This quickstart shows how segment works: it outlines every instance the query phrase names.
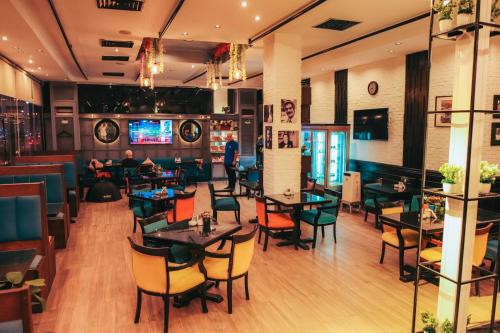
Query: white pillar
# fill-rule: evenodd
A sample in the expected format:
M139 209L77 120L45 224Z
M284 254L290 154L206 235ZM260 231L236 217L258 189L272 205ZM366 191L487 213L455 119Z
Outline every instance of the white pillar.
M455 280L459 277L458 267L461 260L463 264L461 277L463 281L471 279L472 260L475 236L477 213L477 201L468 202L465 231L462 228L464 202L453 199L447 199L443 236L443 247L441 267L441 273ZM468 110L470 106L473 61L474 33L462 35L455 45L455 59L453 77L453 110ZM438 305L437 315L440 321L447 319L453 322L456 301L460 304L458 315L457 332L465 332L469 308L470 284L461 286L460 299L456 299L456 284L441 278L439 286ZM449 163L462 166L466 171L467 145L469 130L469 113L452 113L452 125L450 133ZM485 101L487 69L489 50L489 28L480 30L477 66L476 95L475 109L485 109ZM474 128L471 146L471 154L469 190L469 197L477 197L479 181L479 165L481 158L481 150L483 135L484 114L477 113L474 118ZM491 5L490 0L482 0L481 18L488 18ZM460 259L460 244L462 232L465 232L464 253Z
M272 149L264 149L264 190L266 194L277 194L282 193L288 188L295 192L300 191L300 179L301 161L300 142L301 120L300 108L301 102L301 36L283 33L276 33L264 38L263 67L263 95L264 105L273 104L273 124L264 123L264 131L266 126L272 126L272 137L273 145ZM296 100L296 123L281 123L281 99L287 99ZM297 131L299 143L298 148L278 149L278 131Z

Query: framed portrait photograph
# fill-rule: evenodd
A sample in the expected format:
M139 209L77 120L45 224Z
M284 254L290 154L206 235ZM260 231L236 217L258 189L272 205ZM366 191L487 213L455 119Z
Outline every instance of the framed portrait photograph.
M500 123L492 123L491 136L491 145L494 146L499 146L500 144Z
M493 100L493 108L491 108L495 111L499 111L500 112L500 95L494 95ZM493 118L498 119L500 118L500 113L496 113L497 114L493 114Z
M290 100L292 99L281 99L281 122L284 123L296 123L297 121L296 103L296 99Z
M278 148L280 149L293 148L298 148L299 146L299 136L298 131L278 131Z
M272 104L270 105L264 105L264 123L272 123L273 121L273 106Z
M265 148L268 149L272 149L272 126L266 126L265 129Z
M115 122L110 119L102 119L95 124L94 130L94 134L96 139L102 143L106 143L107 144L115 142L119 137L120 131L118 126Z
M452 111L452 96L436 96L435 101L435 111ZM435 127L451 127L451 122L452 112L446 112L444 113L435 113Z

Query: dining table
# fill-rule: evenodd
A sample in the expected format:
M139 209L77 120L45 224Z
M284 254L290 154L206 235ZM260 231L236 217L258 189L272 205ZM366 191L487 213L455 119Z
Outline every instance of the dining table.
M140 178L143 182L147 182L151 183L154 188L156 189L160 187L169 182L175 182L177 179L177 177L174 170L165 170L160 173L156 173L152 172L152 173L141 174Z
M408 229L416 231L420 231L420 226L422 223L422 237L430 236L435 234L444 230L444 222L442 219L430 218L421 219L419 212L401 212L403 213L381 215L379 218L382 224L384 224L396 228L398 236L402 238L401 233L401 229ZM500 212L493 211L479 208L477 214L476 226L480 227L492 223L496 224L500 222ZM399 273L401 281L406 282L415 281L416 265L401 264ZM497 253L500 253L500 246ZM404 262L404 254L402 260Z
M390 199L388 200L395 201L402 200L407 201L411 199L413 195L420 193L422 189L415 187L409 186L407 185L404 189L400 189L394 188L395 183L370 183L363 186L364 190L380 195L382 197L386 197Z
M143 202L151 202L156 212L162 212L170 208L170 202L174 199L176 194L181 192L170 188L166 188L166 191L163 191L163 189L155 189L147 191L139 191L132 193L128 194L129 197L138 201Z
M305 206L311 206L324 204L333 202L331 200L319 195L302 191L298 193L284 194L276 194L266 195L265 198L283 207L287 207L291 209L291 216L295 226L293 234L290 240L286 240L278 243L277 246L285 246L294 245L295 249L301 248L305 250L309 250L309 246L305 243L312 242L312 238L304 239L300 238L301 234L300 225L301 216Z
M238 224L218 224L212 225L210 233L203 233L202 225L190 226L190 221L183 221L168 226L153 232L144 234L143 238L145 242L151 242L157 246L170 246L176 244L186 246L195 250L202 251L209 246L219 242L224 242L228 237L241 230L242 226ZM174 303L174 307L180 307L187 306L192 299L201 296L198 291L194 291L178 298ZM206 299L218 303L223 302L223 297L217 294L206 292ZM207 284L207 289L212 288L215 284L211 282Z
M36 249L24 249L20 250L16 250L0 251L0 281L5 280L7 273L12 272L20 272L23 277L23 281L25 276L32 264L36 256Z

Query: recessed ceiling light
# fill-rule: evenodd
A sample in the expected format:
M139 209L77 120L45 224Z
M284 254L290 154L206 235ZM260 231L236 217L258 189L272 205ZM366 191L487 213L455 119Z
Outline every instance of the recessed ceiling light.
M219 29L220 27L221 29L221 26L217 24L216 26L215 24L215 28Z
M119 49L117 48L114 49L115 52L119 52Z
M6 36L2 36L2 41L8 41L8 37Z
M261 19L262 18L258 15L257 16L256 15L254 19L256 20L254 21L260 21Z
M44 75L48 77L50 75L47 73Z
M37 52L42 53L44 52L43 49L39 48L41 49L37 49Z
M394 45L398 46L402 44L402 42L399 41L394 43L396 44Z
M191 68L195 68L195 65L193 64L192 63Z
M39 65L38 70L42 70L42 66L41 68Z
M33 64L33 60L31 59L28 60L29 64Z
M182 35L187 36L188 34L188 32L183 32Z
M391 49L387 51L390 53L393 53L395 51Z
M248 6L248 2L246 1L241 1L240 5L241 3L241 7L247 7Z

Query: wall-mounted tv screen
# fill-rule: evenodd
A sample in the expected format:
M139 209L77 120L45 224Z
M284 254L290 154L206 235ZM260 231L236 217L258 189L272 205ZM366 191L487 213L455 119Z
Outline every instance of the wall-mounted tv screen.
M164 144L172 144L173 142L172 120L143 119L144 120L129 120L128 126L129 134L129 143L132 145Z
M356 110L354 112L354 121L353 138L359 140L388 140L388 108L382 108L378 109Z

